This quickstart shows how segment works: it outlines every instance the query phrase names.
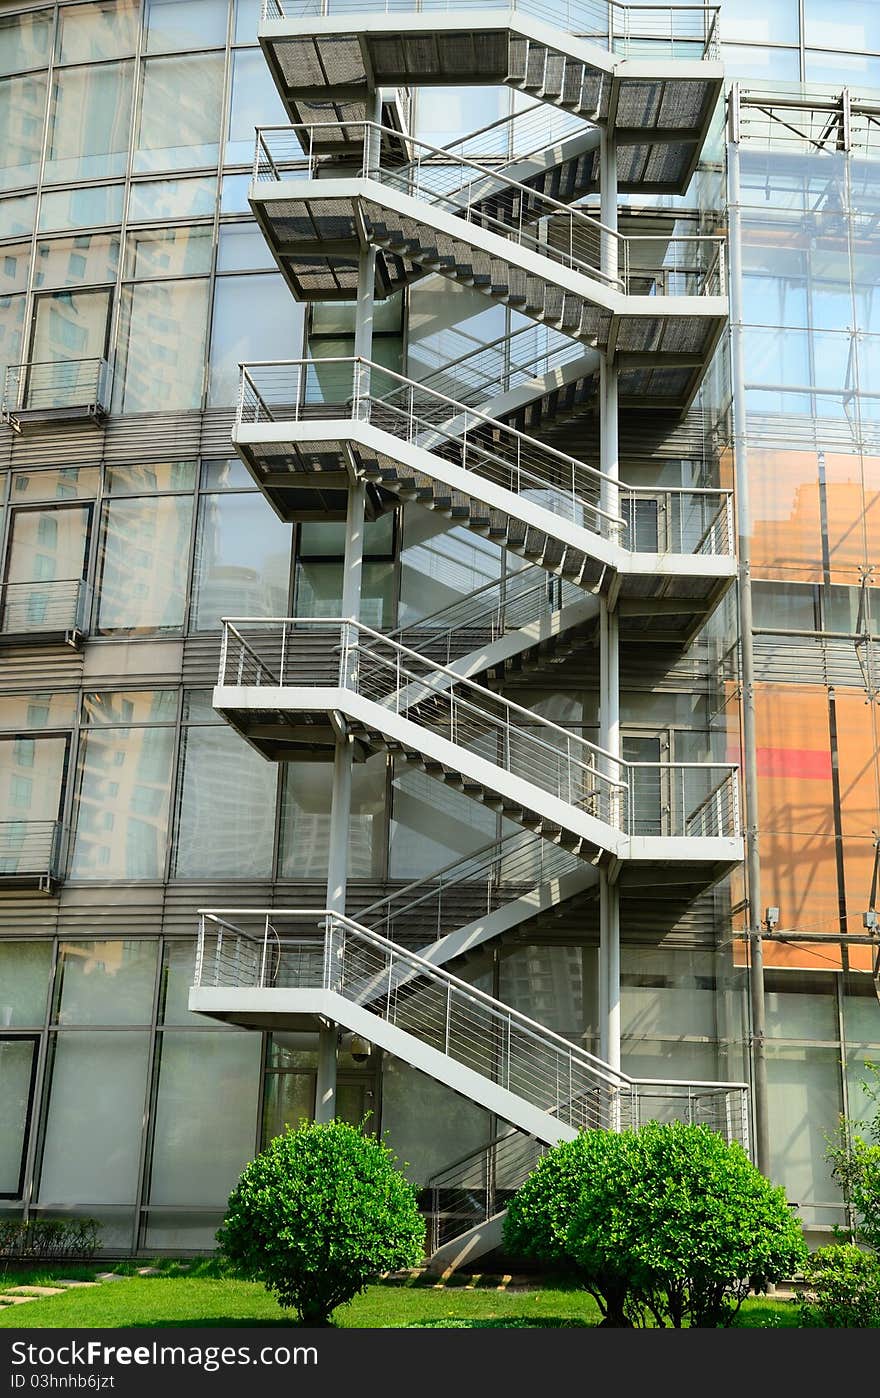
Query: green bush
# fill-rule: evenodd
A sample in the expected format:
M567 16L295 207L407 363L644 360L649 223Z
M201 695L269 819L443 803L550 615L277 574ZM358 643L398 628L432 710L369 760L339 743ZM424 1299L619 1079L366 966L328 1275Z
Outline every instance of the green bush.
M569 1248L568 1231L582 1191L587 1187L596 1189L620 1168L619 1159L626 1146L626 1138L618 1133L597 1129L582 1133L573 1141L561 1143L547 1152L510 1202L503 1227L503 1238L506 1249L513 1255L533 1259L545 1265L574 1272L596 1300L602 1313L604 1326L631 1326L639 1322L644 1312L638 1297L628 1290L628 1278L620 1272L613 1257L604 1259L601 1271L592 1271L579 1265Z
M808 1326L863 1328L880 1328L880 1258L853 1245L840 1244L823 1247L809 1256L803 1268L807 1288L799 1301L801 1325Z
M98 1220L88 1217L64 1220L39 1217L26 1221L16 1218L0 1219L0 1258L8 1260L24 1260L47 1261L91 1258L98 1248L100 1227Z
M355 1297L377 1274L416 1265L423 1260L425 1227L416 1205L416 1191L396 1167L396 1158L386 1145L337 1120L326 1124L305 1124L278 1137L246 1167L230 1197L226 1217L217 1237L222 1253L248 1278L262 1281L284 1307L295 1309L304 1325L327 1325L333 1309Z
M796 1270L807 1253L801 1228L788 1209L783 1189L773 1186L751 1163L743 1149L703 1126L649 1122L635 1132L622 1134L623 1148L609 1158L610 1168L585 1181L568 1230L568 1248L586 1274L599 1277L614 1269L626 1280L628 1292L643 1299L658 1325L678 1328L729 1326L750 1289L759 1292Z
M845 1199L855 1218L854 1237L880 1254L880 1065L867 1061L864 1065L874 1077L874 1085L867 1081L862 1083L865 1092L876 1108L873 1118L866 1121L851 1121L842 1116L839 1121L837 1135L830 1140L826 1155L831 1165L832 1175L840 1186Z

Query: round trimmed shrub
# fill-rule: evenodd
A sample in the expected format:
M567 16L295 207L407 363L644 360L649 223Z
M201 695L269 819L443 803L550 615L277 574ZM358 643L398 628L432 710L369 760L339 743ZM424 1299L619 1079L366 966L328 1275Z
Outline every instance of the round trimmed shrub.
M326 1326L334 1309L354 1298L376 1275L418 1265L424 1257L425 1224L417 1209L416 1192L397 1167L396 1157L384 1143L339 1120L321 1124L308 1123L277 1137L244 1169L230 1197L226 1217L217 1237L222 1253L246 1278L262 1281L283 1307L295 1310L304 1326Z
M569 1243L569 1227L584 1189L609 1191L620 1172L627 1138L610 1130L592 1129L549 1150L511 1200L503 1226L503 1241L508 1252L577 1274L586 1290L594 1296L603 1316L602 1326L631 1326L640 1318L641 1307L629 1284L630 1279L610 1255L586 1265L574 1255Z
M739 1144L725 1142L721 1135L700 1124L648 1122L636 1131L624 1133L610 1169L586 1180L568 1230L567 1247L586 1273L601 1276L610 1266L618 1269L632 1291L643 1297L658 1326L708 1328L729 1325L750 1289L759 1292L797 1270L807 1254L801 1226L790 1211L784 1193L757 1170Z

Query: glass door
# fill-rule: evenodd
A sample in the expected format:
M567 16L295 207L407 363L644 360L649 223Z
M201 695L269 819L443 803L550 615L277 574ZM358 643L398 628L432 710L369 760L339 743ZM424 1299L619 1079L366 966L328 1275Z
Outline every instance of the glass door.
M61 291L36 297L30 358L24 406L31 409L49 409L85 405L97 401L100 362L106 359L112 292L107 289L90 291Z

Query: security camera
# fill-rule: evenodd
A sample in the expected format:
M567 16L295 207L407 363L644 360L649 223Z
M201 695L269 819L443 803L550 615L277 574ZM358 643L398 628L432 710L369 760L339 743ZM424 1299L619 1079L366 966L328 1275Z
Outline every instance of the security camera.
M371 1050L371 1046L368 1041L355 1035L351 1040L350 1051L352 1059L355 1063L360 1064L366 1062L369 1058Z

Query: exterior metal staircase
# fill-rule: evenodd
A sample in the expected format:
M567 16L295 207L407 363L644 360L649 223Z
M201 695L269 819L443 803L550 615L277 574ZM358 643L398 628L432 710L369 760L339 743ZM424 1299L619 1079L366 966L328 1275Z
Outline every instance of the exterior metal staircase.
M474 1257L498 1244L505 1197L524 1178L546 1146L574 1138L581 1129L625 1129L649 1115L709 1121L728 1138L748 1145L748 1087L744 1084L636 1080L457 977L347 917L330 912L275 910L264 914L202 910L189 1010L242 1026L308 1029L328 1018L454 1089L514 1128L447 1168L430 1181L433 1266L445 1265L449 1255Z
M620 189L682 194L688 186L723 83L716 8L629 6L603 0L580 0L574 5L555 0L457 0L453 9L400 9L384 0L368 0L356 6L347 0L265 0L259 38L283 101L295 122L309 103L355 105L361 117L370 86L389 87L504 83L612 130L624 153L620 174Z
M708 132L723 81L715 10L621 5L614 0L450 0L450 6L392 0L264 0L260 42L293 126L258 131L250 206L296 299L361 303L370 281L381 299L434 272L508 308L508 334L404 375L382 367L367 354L244 366L233 438L237 452L282 520L346 519L353 485L364 486L366 518L414 503L496 545L525 564L448 607L383 634L350 618L225 618L214 708L269 761L383 753L497 813L495 840L361 909L356 922L337 910L203 911L190 1009L241 1026L300 1030L344 1026L489 1111L494 1137L426 1182L434 1266L456 1265L497 1245L506 1201L547 1147L593 1125L622 1130L648 1117L700 1120L748 1146L748 1087L734 1083L640 1082L448 972L497 936L602 897L606 988L611 995L609 888L642 900L662 888L688 900L709 888L742 860L737 769L721 762L635 762L562 726L498 692L514 671L556 664L578 648L605 646L600 676L609 675L609 627L625 641L646 635L686 647L736 578L730 493L711 484L634 486L622 481L603 435L602 470L552 446L547 431L590 412L606 426L608 370L620 409L684 412L692 402L726 323L724 244L719 236L681 236L671 214L610 214L603 178L622 192L684 194ZM406 129L406 90L414 86L505 83L536 104L439 148L413 139ZM581 204L599 193L605 224Z
M730 493L713 489L636 488L605 480L600 471L422 384L357 358L245 366L233 442L282 519L296 519L303 508L314 512L316 491L326 514L344 510L350 472L370 483L375 513L398 501L415 501L589 592L615 592L625 612L662 611L664 629L684 639L691 637L733 582L735 571Z
M284 760L301 751L332 750L340 733L350 736L360 757L384 750L545 838L559 842L589 860L620 863L620 885L654 883L679 877L683 868L707 888L742 859L736 767L713 763L630 764L577 734L437 664L364 625L331 619L251 619L226 620L219 680L213 696L214 708L269 760ZM662 808L644 804L644 791L663 788ZM644 781L649 769L655 781Z
M656 240L624 236L582 211L541 194L473 160L457 157L453 167L442 149L412 141L418 158L402 169L378 162L373 152L382 130L361 122L365 138L361 171L347 177L322 171L320 158L310 153L304 179L298 140L310 141L312 132L259 131L251 207L296 298L302 300L351 299L356 291L358 258L363 241L387 254L377 261L377 294L383 296L432 270L594 348L619 355L623 367L637 367L648 354L669 360L670 367L691 367L689 394L694 394L727 320L722 239L711 235ZM489 180L501 189L487 196ZM602 270L609 260L618 271Z

